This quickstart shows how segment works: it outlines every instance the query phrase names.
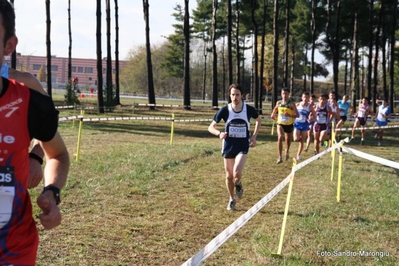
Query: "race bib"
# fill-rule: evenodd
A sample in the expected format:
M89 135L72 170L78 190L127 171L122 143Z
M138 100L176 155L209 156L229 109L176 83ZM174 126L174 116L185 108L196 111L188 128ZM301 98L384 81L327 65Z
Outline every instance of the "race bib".
M305 115L301 114L300 115L297 121L301 123L305 123L307 119L307 117Z
M9 221L11 217L12 213L13 201L15 193L15 184L14 171L14 167L10 167L0 166L0 228L3 228Z
M363 110L359 110L358 113L358 117L365 117L365 111Z
M229 137L236 138L246 138L247 136L247 129L245 125L246 124L231 124L229 128Z
M325 114L323 113L324 114L319 114L317 117L317 123L320 124L326 124L327 120Z
M345 114L345 109L340 109L340 116L344 116Z
M280 121L284 123L285 122L289 122L289 117L285 115L281 114L280 119Z

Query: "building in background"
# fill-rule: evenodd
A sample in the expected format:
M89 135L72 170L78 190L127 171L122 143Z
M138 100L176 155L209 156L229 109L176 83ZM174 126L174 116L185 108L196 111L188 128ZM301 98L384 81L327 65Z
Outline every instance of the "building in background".
M90 59L72 58L72 78L78 78L79 82L79 88L84 89L97 88L97 59ZM18 70L25 71L32 73L34 76L39 77L39 72L44 70L47 74L47 57L45 56L22 55L17 52L17 63L16 67ZM65 88L68 81L68 58L52 56L51 61L51 72L52 88ZM106 64L107 66L106 57L102 61L102 66L103 84L105 84L106 76ZM115 61L112 59L112 64L113 84L115 84ZM11 56L6 56L3 63L11 66ZM119 61L119 71L121 72L127 62L125 61ZM42 83L47 81L47 77L46 80L40 80Z

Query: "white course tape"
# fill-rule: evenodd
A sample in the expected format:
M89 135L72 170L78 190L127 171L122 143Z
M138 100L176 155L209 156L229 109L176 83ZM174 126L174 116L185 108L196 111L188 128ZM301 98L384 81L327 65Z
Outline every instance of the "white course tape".
M379 126L371 127L367 127L361 128L363 127L349 128L336 128L335 131L341 131L362 130L382 129L391 128L399 128L399 125L392 125L390 126Z
M302 168L312 162L327 154L338 147L340 147L336 145L296 165L293 169L290 175L288 175L285 179L263 198L250 209L236 220L228 227L222 232L212 240L202 249L198 252L192 257L184 263L183 262L182 266L197 266L208 257L215 251L235 233L247 222L262 208L274 197L288 184L291 179L292 173Z
M64 121L71 120L80 119L84 117L82 116L71 116L69 117L61 117L60 116L59 121Z
M181 265L188 266L197 266L208 257L247 222L262 208L274 197L290 182L291 174L285 178L285 179L263 198L250 209L242 215L228 227L222 232L212 240L202 249L198 252L192 257Z
M379 157L362 152L354 149L349 148L344 146L343 148L342 146L343 151L348 152L346 153L352 154L365 159L381 164L387 166L397 169L399 169L399 163L389 160Z
M318 159L326 154L331 152L331 150L335 149L340 146L335 145L337 146L333 146L318 154L300 163L295 166L294 166L292 171L295 172L309 164L314 161Z
M105 117L101 118L83 118L84 123L85 122L102 121L108 121L125 120L164 120L169 121L173 120L172 118L168 117Z

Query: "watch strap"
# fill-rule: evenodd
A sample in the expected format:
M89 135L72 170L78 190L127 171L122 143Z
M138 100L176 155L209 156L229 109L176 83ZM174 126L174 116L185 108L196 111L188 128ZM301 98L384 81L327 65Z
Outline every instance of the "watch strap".
M61 202L60 197L60 189L57 187L53 185L49 185L44 187L41 194L42 194L47 191L50 190L54 193L54 197L56 201L56 205L57 205Z

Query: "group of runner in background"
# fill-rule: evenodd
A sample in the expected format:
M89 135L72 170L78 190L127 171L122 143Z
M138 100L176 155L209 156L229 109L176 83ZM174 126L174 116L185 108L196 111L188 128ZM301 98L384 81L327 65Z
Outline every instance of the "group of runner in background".
M354 141L356 131L360 126L361 136L360 145L364 144L366 131L363 129L366 125L368 116L372 116L375 122L373 127L377 127L386 126L391 115L391 109L388 104L388 100L384 98L381 102L377 96L375 101L378 106L377 114L373 114L369 101L367 97L362 98L358 108L357 112L353 113L353 108L349 101L347 95L343 95L342 99L338 100L336 94L332 91L328 94L321 94L316 104L316 96L306 92L302 93L301 102L295 103L289 98L289 90L284 88L281 93L281 99L276 105L271 114L272 119L277 120L277 132L278 138L277 142L278 152L277 164L283 163L283 141L285 138L285 160L289 160L289 151L292 139L299 144L296 156L297 161L301 160L301 154L303 150L307 152L311 142L312 134L314 141L314 156L320 152L320 146L328 147L332 145L331 135L331 131L342 127L349 117L353 116L355 120L352 131L350 141ZM378 139L378 146L381 146L384 129L380 128L378 129L372 129ZM342 131L336 131L336 136L339 142L342 136Z

